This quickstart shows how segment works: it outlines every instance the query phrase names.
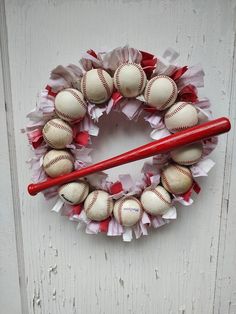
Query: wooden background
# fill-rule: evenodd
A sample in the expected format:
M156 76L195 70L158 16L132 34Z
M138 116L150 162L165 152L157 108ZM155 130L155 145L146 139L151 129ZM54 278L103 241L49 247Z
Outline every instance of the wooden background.
M89 1L57 0L0 0L0 38L1 42L0 89L0 188L1 192L0 213L0 312L11 314L108 313L211 314L236 314L236 274L235 270L236 252L235 232L236 228L236 151L234 122L236 115L235 63L236 1L224 0L161 1L149 0L93 0ZM170 45L180 53L180 64L201 63L206 71L204 93L212 100L214 117L230 116L233 128L230 134L221 137L219 146L212 156L217 164L208 177L200 181L204 190L191 208L179 208L177 221L154 232L149 237L127 244L118 239L90 236L76 230L74 225L63 217L50 212L47 204L41 196L33 198L28 196L26 190L31 174L25 162L31 155L25 136L19 133L26 123L25 114L34 107L37 92L46 84L51 69L58 64L77 63L82 52L89 48L113 48L127 43L138 48L160 54ZM110 154L129 147L127 140L124 146L114 145L108 150ZM142 143L137 136L131 143L135 146ZM123 142L119 132L114 140Z

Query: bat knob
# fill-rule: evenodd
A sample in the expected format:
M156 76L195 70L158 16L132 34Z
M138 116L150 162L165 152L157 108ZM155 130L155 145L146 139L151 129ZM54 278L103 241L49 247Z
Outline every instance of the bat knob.
M33 196L37 194L38 193L35 188L35 185L33 184L29 184L28 187L28 193Z

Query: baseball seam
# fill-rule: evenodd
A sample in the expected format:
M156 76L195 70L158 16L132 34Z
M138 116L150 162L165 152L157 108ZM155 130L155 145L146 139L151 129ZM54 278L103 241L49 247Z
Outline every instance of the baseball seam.
M164 198L162 194L160 192L155 189L150 188L150 189L147 190L152 192L157 196L165 203L168 205L171 205L171 202L170 202Z
M86 196L87 191L87 187L88 187L86 183L83 183L83 188L79 201L79 203L83 202L86 197L85 194Z
M103 74L103 70L101 69L97 69L97 73L100 80L102 84L106 91L107 95L107 97L110 97L111 93L111 91L107 82L106 81L106 80Z
M167 187L167 188L169 191L170 192L173 194L175 194L175 192L174 192L169 184L169 183L163 171L161 177L163 181Z
M64 125L62 125L52 120L51 119L48 123L49 126L55 126L53 127L58 128L67 132L71 134L72 134L72 130L68 127ZM48 130L44 129L46 130L43 131L47 133Z
M59 117L60 116L61 116L65 119L69 119L69 121L76 120L77 118L70 116L72 115L66 114L65 113L60 111L59 109L55 108L55 110ZM80 115L78 118L81 117Z
M183 102L182 104L181 104L175 109L173 111L168 113L168 112L166 113L165 118L165 119L170 118L175 115L175 114L181 110L187 105L190 103Z
M175 131L179 131L187 129L195 125L190 125L186 126L188 125L182 126L184 125L173 128L170 128L170 130Z
M81 86L82 84L81 88L82 86L82 91L84 95L85 98L88 99L87 90L86 86L87 72L83 75L82 82Z
M140 82L138 88L139 95L141 93L143 89L144 81L145 77L144 76L144 72L140 65L139 65L135 63L130 63L137 68L139 70L141 78L140 76Z
M187 176L192 180L192 176L191 173L188 172L181 168L177 165L173 165L179 172Z
M68 160L72 162L73 164L73 157L68 155L62 155L57 157L56 157L48 162L47 164L43 165L44 169L46 169L53 165L54 164L61 160Z
M200 157L195 159L189 160L184 160L180 161L182 160L178 161L174 160L174 159L175 158L171 157L176 163L181 164L182 162L183 165L186 164L190 165L194 163L196 163L202 158Z
M93 196L93 197L90 204L88 206L86 210L86 213L90 213L88 212L90 211L92 207L95 203L97 199L99 192L98 190L95 190Z
M77 95L75 91L71 89L67 89L66 91L70 93L72 94L70 95L73 95L80 104L85 110L86 112L87 108L87 105L83 101L78 94Z
M122 93L122 90L119 78L120 73L122 69L126 63L124 64L123 64L119 67L118 68L116 72L116 75L114 76L114 80L116 87L120 93L121 91Z

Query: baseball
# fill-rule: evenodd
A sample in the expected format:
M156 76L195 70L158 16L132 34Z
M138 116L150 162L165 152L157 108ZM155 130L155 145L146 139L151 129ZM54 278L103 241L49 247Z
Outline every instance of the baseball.
M57 149L61 149L66 147L66 145L71 144L73 138L73 134L72 129L69 124L62 120L57 118L50 120L45 124L45 125L42 132L43 134L44 141L51 147Z
M175 164L171 164L167 166L166 166L162 172L161 175L161 181L164 188L169 192L175 194L182 194L188 191L191 187L193 183L193 180L191 172L187 167L182 166Z
M179 131L192 127L198 124L198 115L197 111L195 107L189 103L183 102L178 102L172 106L166 113L164 118L165 124L168 130L173 133Z
M87 196L89 192L89 184L84 181L78 181L76 182L71 182L60 187L59 191L58 193L60 198L66 203L71 205L75 205L80 203L84 201Z
M85 98L89 101L96 104L100 104L106 102L111 97L113 90L113 80L111 76L104 70L100 69L93 69L85 73L81 81L81 90Z
M159 215L163 215L172 205L171 203L171 199L170 194L160 185L155 188L146 188L141 195L141 203L145 211L150 214L155 216Z
M68 152L64 150L51 150L44 156L43 163L43 167L48 176L52 177L52 178L72 172L74 164L74 159L72 155Z
M155 108L160 111L164 110L172 105L173 105L176 100L178 93L177 87L175 82L169 77L164 75L160 75L153 78L147 83L144 95L146 101L150 106Z
M201 142L197 142L199 143L194 143L177 149L170 152L170 157L171 155L172 160L181 165L191 165L196 163L201 159L203 151L203 146Z
M84 209L88 218L95 221L101 221L109 217L111 214L113 210L113 201L110 197L110 196L107 192L100 190L95 190L89 194L84 203Z
M143 212L142 206L139 200L136 198L132 196L127 196L129 197L124 197L115 202L114 208L113 213L114 211L114 216L118 223L123 226L130 227L134 225L139 222L142 216Z
M55 111L58 116L62 119L66 121L71 122L75 121L84 117L86 113L87 107L87 106L82 93L81 92L77 90L72 88L67 88L69 89L65 89L58 93L55 99Z
M133 63L124 63L119 66L115 72L114 77L114 84L117 90L125 97L132 98L130 97L135 97L141 94L143 91L145 87L147 79L146 80L146 75L142 68L139 64Z

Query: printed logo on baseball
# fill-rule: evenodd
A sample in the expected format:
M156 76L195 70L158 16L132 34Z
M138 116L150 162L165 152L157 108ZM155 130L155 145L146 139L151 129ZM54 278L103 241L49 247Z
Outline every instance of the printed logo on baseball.
M203 144L200 142L196 143L194 143L180 148L172 151L170 153L172 160L181 165L191 165L196 163L201 159L203 151Z
M78 181L76 182L71 182L60 187L59 191L58 193L60 198L66 203L71 205L75 205L80 203L84 201L87 196L89 192L89 184L84 181Z
M107 101L111 97L113 90L113 80L112 78L105 70L101 69L93 69L85 73L81 81L81 90L85 98L89 101L95 104L101 104Z
M55 110L57 115L62 119L66 121L71 122L75 121L84 117L86 113L87 107L83 94L79 91L75 89L70 88L60 91L55 98Z
M144 94L146 101L150 106L156 108L156 109L161 111L166 109L172 105L173 105L176 100L178 94L178 90L176 84L170 77L164 75L160 75L153 78L147 83L146 88Z
M137 198L130 196L128 197L124 197L115 202L113 213L115 218L119 224L128 227L130 227L134 225L139 222L142 217L143 211L142 206L140 202Z
M43 167L47 175L53 178L62 175L72 172L74 167L74 159L72 155L68 152L64 150L51 150L44 156L43 163Z
M193 183L193 178L190 170L186 167L175 164L169 164L171 165L166 166L162 172L161 175L161 181L164 188L169 192L177 195L182 194L183 194L188 191L191 187Z
M49 146L53 148L60 149L65 148L67 144L68 145L71 144L73 138L73 134L72 129L69 124L64 121L60 119L54 118L56 119L49 120L45 125L42 131L44 140Z
M171 205L172 207L170 194L161 186L160 185L155 188L151 188L149 187L145 189L141 195L141 203L145 211L150 214L155 216L160 215L162 215L167 212Z
M176 132L192 127L198 124L198 114L196 109L192 104L184 102L178 102L172 106L166 113L164 119L165 124L168 130L173 133Z
M86 214L89 219L96 221L101 221L109 217L111 214L113 210L113 201L108 193L104 191L100 190L96 190L92 192L87 196L87 197L84 204L84 209Z
M131 98L140 95L143 91L145 87L147 79L145 73L140 65L135 63L124 63L119 66L115 72L114 77L114 84L117 90L125 97Z

